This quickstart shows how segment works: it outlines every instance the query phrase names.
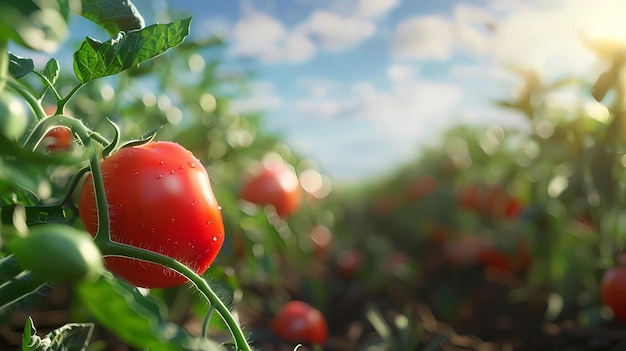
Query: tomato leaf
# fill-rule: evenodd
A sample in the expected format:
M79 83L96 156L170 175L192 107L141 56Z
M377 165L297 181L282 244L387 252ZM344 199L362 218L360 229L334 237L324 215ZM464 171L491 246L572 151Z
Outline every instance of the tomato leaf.
M42 72L42 74L48 81L51 85L55 84L56 80L58 79L60 70L59 65L57 60L53 58L51 58L46 64ZM47 86L46 82L43 82L44 86Z
M14 55L14 54L9 52L9 60L10 58L9 67L9 71L11 76L16 79L21 77L33 71L34 69L34 63L32 59L22 57Z
M25 325L22 340L22 350L42 351L65 350L83 350L87 347L92 335L94 327L93 323L70 323L54 330L45 336L43 339L36 335L36 330L31 317L29 316Z
M145 296L140 293L132 286L116 279L111 274L106 273L96 282L77 284L77 292L84 303L99 322L125 342L132 346L143 349L174 350L225 350L216 343L207 339L193 338L181 328L165 319L163 315L162 305L152 295Z
M110 35L114 35L121 31L126 32L143 28L145 23L143 18L137 9L130 0L82 0L82 11L81 15L95 23L107 31Z
M143 62L153 58L182 43L189 33L191 17L166 24L157 24L126 33L121 32L115 37L103 43L88 37L74 54L74 73L81 83L85 83L94 79L115 74L135 66Z
M18 44L30 49L51 52L57 49L60 42L64 40L68 33L67 21L70 10L70 5L68 0L43 0L39 1L29 0L3 0L0 4L0 40L12 40Z

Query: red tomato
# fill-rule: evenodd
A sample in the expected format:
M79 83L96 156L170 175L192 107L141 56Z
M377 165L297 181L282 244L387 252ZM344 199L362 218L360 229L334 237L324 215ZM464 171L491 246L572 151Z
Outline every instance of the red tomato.
M431 175L423 175L412 183L407 189L407 200L412 200L416 201L434 193L437 189L438 183L437 179Z
M483 202L482 197L483 197L482 192L476 185L469 185L460 189L457 194L457 198L460 206L468 210L477 211L482 207Z
M56 127L47 132L42 141L48 151L53 152L66 151L72 148L72 144L73 136L71 131L69 128L60 126L61 127Z
M271 322L270 327L274 334L286 342L301 342L322 345L326 343L328 336L328 328L326 320L320 311L305 302L293 300L284 304L279 312Z
M283 163L276 162L268 165L264 165L259 172L254 172L253 176L245 181L239 193L239 198L246 201L259 205L270 205L274 207L279 217L285 218L295 213L300 207L302 199L302 191L297 177L293 169L287 165Z
M478 252L483 248L484 244L478 236L470 234L462 234L461 236L452 239L446 242L443 248L443 254L448 264L454 267L459 267L468 266L476 262Z
M477 261L483 265L484 267L494 269L500 272L505 273L511 272L513 269L513 265L512 258L508 254L493 247L489 246L485 246L479 250L476 257Z
M615 319L623 321L626 321L626 299L623 297L626 296L626 266L615 266L605 271L600 283L600 292L602 303L613 311Z
M353 248L349 249L345 249L338 253L337 260L337 264L338 274L342 277L346 279L351 279L361 266L363 259L363 255L361 250L357 248Z
M521 203L507 192L502 186L495 185L486 190L484 197L484 211L493 217L504 217L511 218L519 216L524 211Z
M484 267L494 269L502 273L508 273L516 271L520 271L528 268L531 263L531 256L529 243L527 240L521 239L517 245L515 251L510 252L499 249L486 242L477 255L477 261L481 263Z
M112 240L163 254L178 260L200 274L206 271L220 250L224 239L224 229L220 208L213 194L208 175L201 163L188 151L178 144L169 142L152 142L141 146L123 148L101 162L101 166L110 216L111 236ZM180 274L156 264L122 257L109 256L105 258L107 268L135 285L150 288L170 287L186 283L187 279ZM82 187L79 199L80 217L87 231L94 235L97 229L97 214L91 174L89 174Z

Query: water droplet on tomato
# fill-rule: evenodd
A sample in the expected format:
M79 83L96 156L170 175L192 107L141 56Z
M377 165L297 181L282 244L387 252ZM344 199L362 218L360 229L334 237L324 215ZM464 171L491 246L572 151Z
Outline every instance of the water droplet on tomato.
M196 204L199 203L195 200L193 200L191 204L192 204L192 206L198 205Z
M195 168L196 167L195 163L191 162L188 162L189 167L191 168Z
M173 223L175 223L176 219L174 218L172 218L170 222Z
M151 233L155 233L156 232L156 228L153 227L151 230Z
M222 208L221 205L220 207L219 205L218 208L221 212Z
M160 161L156 161L155 164L158 165L163 165L164 163L164 161L162 160L158 160Z
M206 224L207 226L211 225L212 221L209 220L209 222L208 220Z
M184 167L182 164L180 167L179 165L179 169L182 169L180 170L184 169Z
M218 240L219 239L215 236L212 238L213 242L217 242Z
M170 174L175 174L175 170L172 169L170 172Z
M135 176L140 174L139 173L137 170L135 173L134 171L134 174Z
M160 179L164 176L161 174L155 174L154 177L156 179Z

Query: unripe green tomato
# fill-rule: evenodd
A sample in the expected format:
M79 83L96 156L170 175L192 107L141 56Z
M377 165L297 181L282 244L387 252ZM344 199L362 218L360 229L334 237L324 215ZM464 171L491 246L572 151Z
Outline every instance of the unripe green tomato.
M0 133L4 134L6 137L12 140L16 140L22 136L26 130L28 125L28 117L24 107L18 98L9 92L3 91L0 94Z
M103 262L101 253L88 233L66 225L58 224L45 224L31 227L27 236L14 239L10 243L10 247L18 263L25 269L29 270L37 277L55 282L72 282L95 279L103 269Z

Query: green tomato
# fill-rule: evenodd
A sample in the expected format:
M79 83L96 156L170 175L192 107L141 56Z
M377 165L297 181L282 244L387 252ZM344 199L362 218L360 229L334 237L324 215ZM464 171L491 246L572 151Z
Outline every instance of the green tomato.
M72 282L95 279L103 269L103 262L101 253L88 233L66 225L58 224L44 224L30 228L27 236L17 238L10 242L9 248L13 251L15 259L23 268L31 271L34 276L56 282Z
M0 133L4 134L6 137L12 140L17 140L23 135L27 128L28 124L28 118L25 109L20 100L10 93L3 90L0 94Z

